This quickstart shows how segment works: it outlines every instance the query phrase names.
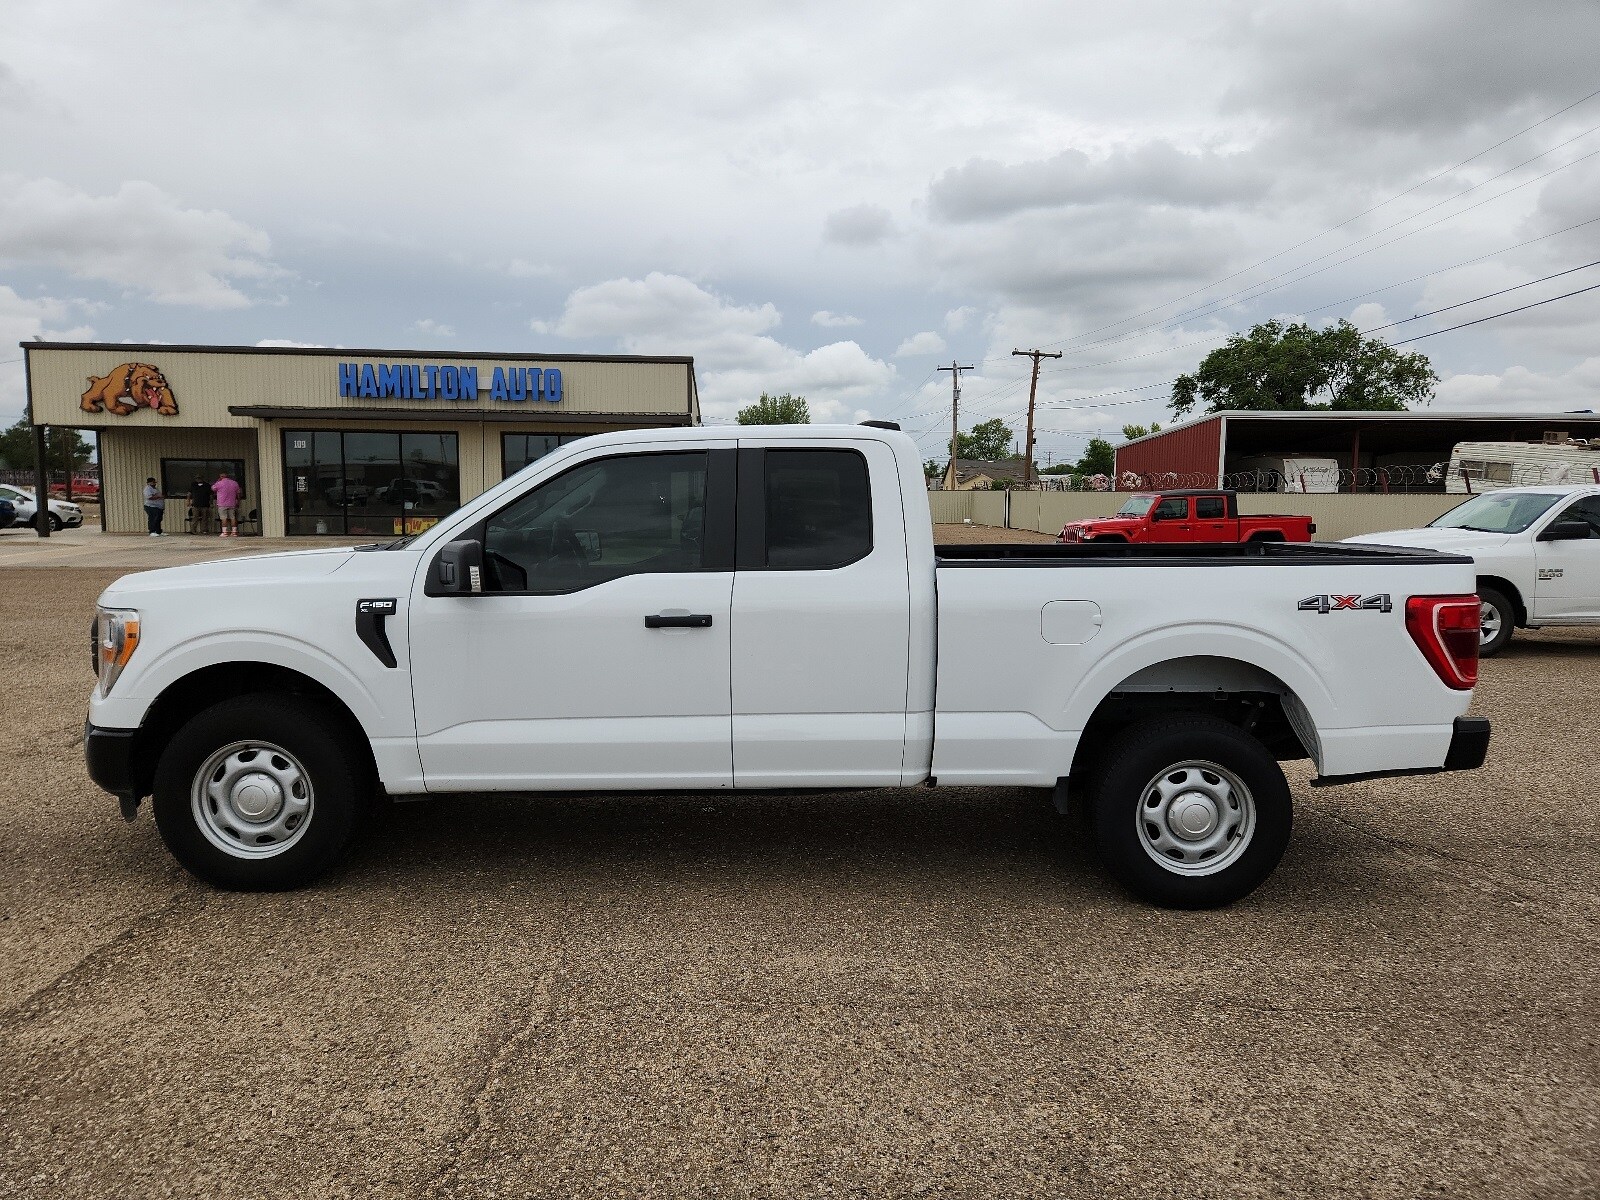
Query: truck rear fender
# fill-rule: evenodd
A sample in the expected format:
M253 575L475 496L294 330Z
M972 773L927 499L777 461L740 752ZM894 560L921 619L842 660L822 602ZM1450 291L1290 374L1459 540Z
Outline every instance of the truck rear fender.
M1332 726L1336 706L1318 674L1293 647L1256 632L1249 633L1225 626L1187 626L1152 632L1117 649L1083 678L1068 699L1063 713L1065 728L1082 730L1073 759L1073 774L1087 761L1084 750L1106 744L1100 734L1138 717L1181 708L1212 712L1251 727L1282 758L1310 757L1320 766L1322 751L1317 729Z

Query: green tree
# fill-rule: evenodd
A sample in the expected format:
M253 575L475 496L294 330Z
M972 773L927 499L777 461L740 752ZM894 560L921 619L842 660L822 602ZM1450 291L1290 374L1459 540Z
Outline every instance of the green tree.
M1148 426L1133 424L1123 425L1122 430L1124 438L1129 441L1160 431L1161 427L1160 423L1153 422Z
M808 405L804 397L787 394L772 396L763 392L756 403L739 411L736 421L742 425L772 425L809 424L811 420Z
M1074 469L1074 473L1082 475L1104 474L1109 476L1115 472L1115 451L1110 442L1100 438L1092 438L1088 444L1084 454Z
M929 459L924 462L924 473L927 478L932 479L938 478L942 476L945 468L936 459Z
M992 461L1009 457L1014 433L1000 419L996 418L976 425L970 433L957 433L957 454L959 458Z
M92 447L76 430L52 426L46 430L46 458L47 470L52 478L62 478L87 466L92 458ZM33 427L23 417L0 434L0 463L12 468L32 470L36 465Z
M1402 353L1378 338L1364 338L1356 327L1343 320L1319 330L1302 323L1287 325L1275 320L1260 324L1205 356L1196 372L1175 379L1169 405L1178 417L1186 416L1200 403L1208 413L1226 410L1270 411L1339 410L1403 411L1413 404L1428 404L1438 377L1424 354Z

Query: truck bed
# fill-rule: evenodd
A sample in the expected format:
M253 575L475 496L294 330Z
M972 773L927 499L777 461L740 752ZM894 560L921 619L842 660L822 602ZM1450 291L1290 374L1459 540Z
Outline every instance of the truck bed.
M1010 567L1131 565L1144 566L1198 566L1255 565L1358 566L1471 564L1471 557L1425 550L1340 543L1139 543L1091 542L1083 543L1000 543L944 544L935 546L936 567Z

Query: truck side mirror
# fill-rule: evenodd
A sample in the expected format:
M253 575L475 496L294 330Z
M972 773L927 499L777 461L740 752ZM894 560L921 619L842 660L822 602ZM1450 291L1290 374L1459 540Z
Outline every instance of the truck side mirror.
M424 590L427 596L444 596L481 594L484 590L484 559L482 543L474 539L451 541L439 550L430 564Z
M1539 534L1537 540L1544 541L1577 540L1590 538L1591 532L1589 524L1583 520L1560 520L1555 522Z

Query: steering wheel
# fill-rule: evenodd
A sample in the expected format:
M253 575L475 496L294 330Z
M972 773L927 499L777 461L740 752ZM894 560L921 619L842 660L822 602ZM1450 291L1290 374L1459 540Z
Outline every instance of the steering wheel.
M571 526L564 519L552 523L547 556L547 561L551 566L559 565L580 570L586 569L588 565L588 557Z

